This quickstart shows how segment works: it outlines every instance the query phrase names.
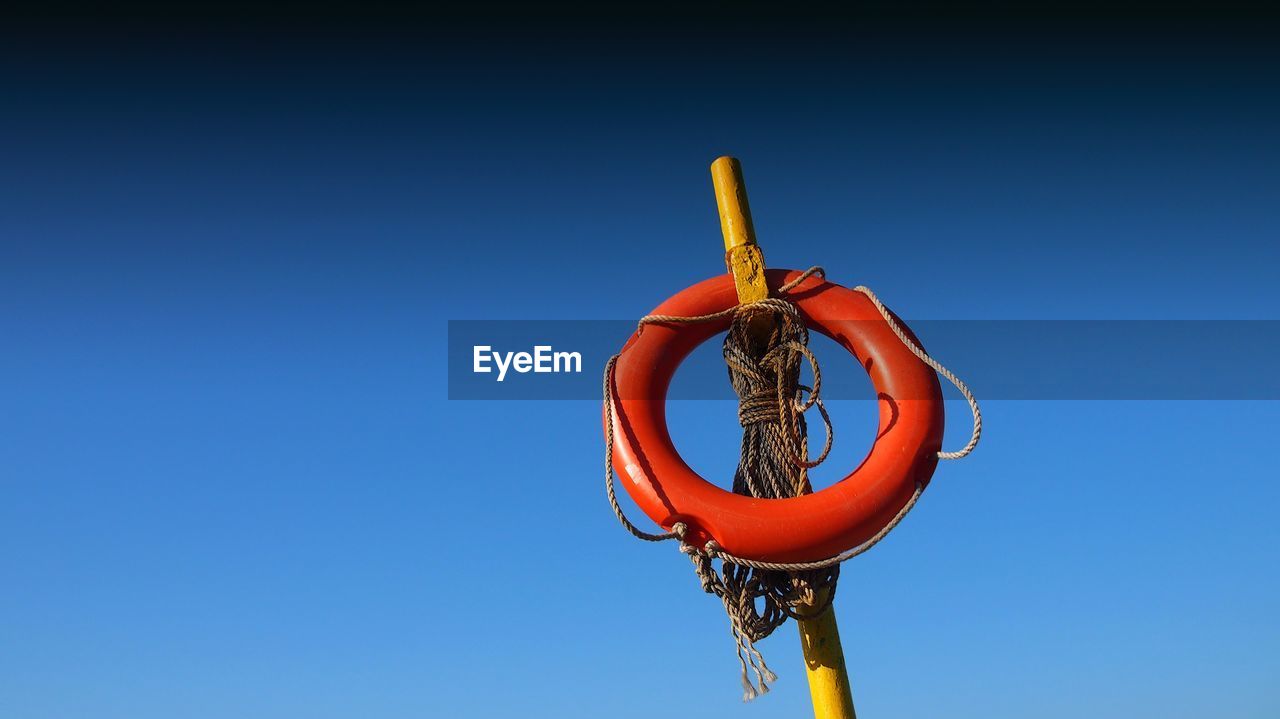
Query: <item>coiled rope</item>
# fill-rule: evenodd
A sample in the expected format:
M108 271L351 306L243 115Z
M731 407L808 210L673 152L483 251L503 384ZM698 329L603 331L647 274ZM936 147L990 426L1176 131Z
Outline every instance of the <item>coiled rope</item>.
M740 456L732 491L755 498L791 498L811 491L807 472L827 458L833 442L832 424L821 398L821 372L817 359L808 347L809 333L795 305L781 297L772 297L700 316L647 315L638 322L637 334L650 324L691 324L733 318L722 349L730 380L739 399L739 420L744 430ZM864 553L888 535L914 507L924 487L918 483L911 497L886 526L861 545L825 559L810 562L784 563L745 559L723 551L713 539L698 548L685 541L688 527L679 521L666 533L646 533L630 521L617 500L613 472L614 419L613 372L620 353L609 358L604 371L603 392L606 417L605 477L608 500L619 521L634 536L645 541L679 540L680 550L691 558L703 590L722 599L729 619L740 665L745 702L765 692L776 678L754 645L791 618L814 618L828 609L834 597L840 563ZM980 439L983 419L976 399L965 383L927 354L906 333L875 293L863 285L853 289L866 295L902 343L917 357L956 387L968 403L974 419L970 440L960 450L938 453L939 459L958 459L971 453ZM810 460L804 412L816 407L826 428L824 447L816 458ZM826 277L822 268L814 266L778 289L778 295L785 295L812 275ZM755 319L763 314L773 315L772 329L766 337L757 337ZM812 388L799 382L802 363L809 363L813 376ZM718 571L712 560L721 561Z

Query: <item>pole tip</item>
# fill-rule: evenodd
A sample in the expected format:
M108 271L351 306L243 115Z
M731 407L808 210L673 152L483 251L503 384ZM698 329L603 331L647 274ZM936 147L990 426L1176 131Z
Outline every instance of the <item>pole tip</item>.
M727 155L723 155L716 158L711 164L711 169L714 171L719 168L729 169L734 168L740 168L740 161L735 157Z

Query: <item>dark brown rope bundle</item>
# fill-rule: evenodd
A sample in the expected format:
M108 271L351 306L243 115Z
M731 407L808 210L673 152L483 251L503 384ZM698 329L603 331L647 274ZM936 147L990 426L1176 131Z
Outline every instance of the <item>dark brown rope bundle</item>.
M780 302L750 306L736 315L722 346L730 381L739 399L739 421L744 429L740 457L733 484L734 493L768 499L790 498L810 491L808 469L823 461L831 448L831 424L819 397L821 373L807 346L809 333L793 304ZM840 565L796 572L748 567L721 560L718 571L708 553L689 551L704 590L721 598L728 614L741 666L745 701L767 691L776 677L754 645L785 623L788 618L811 617L826 611L832 601ZM817 406L827 426L825 447L816 459L809 460L805 410ZM813 388L800 384L801 367L807 359L814 370Z

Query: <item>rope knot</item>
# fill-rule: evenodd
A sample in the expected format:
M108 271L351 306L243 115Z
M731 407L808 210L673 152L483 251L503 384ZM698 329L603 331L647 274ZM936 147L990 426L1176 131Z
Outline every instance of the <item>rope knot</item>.
M776 392L766 389L762 389L739 399L738 416L740 425L745 428L755 424L770 423L776 424L781 422L781 412L777 400Z

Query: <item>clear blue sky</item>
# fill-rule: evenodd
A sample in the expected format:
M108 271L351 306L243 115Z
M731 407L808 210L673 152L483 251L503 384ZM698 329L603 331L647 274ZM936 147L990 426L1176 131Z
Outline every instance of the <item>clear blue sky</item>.
M619 530L603 498L598 402L448 402L443 351L447 319L635 318L676 290L723 269L706 164L723 152L743 158L760 236L772 266L825 265L836 282L872 285L906 318L1278 318L1280 111L1275 52L1229 42L876 42L854 48L797 43L723 65L712 52L639 41L613 46L439 47L406 39L172 37L143 33L118 41L9 43L0 117L0 714L17 719L223 717L804 717L809 708L796 637L789 626L761 646L781 679L767 698L742 706L725 618L672 546L641 545ZM837 604L858 708L865 717L1274 717L1280 714L1275 442L1280 402L991 401L986 440L972 459L943 466L920 506L888 541L844 569ZM707 475L730 476L740 432L729 403L687 401L671 408L676 444ZM836 452L819 479L848 471L869 443L863 403L838 403ZM964 441L964 406L954 406L949 443Z

